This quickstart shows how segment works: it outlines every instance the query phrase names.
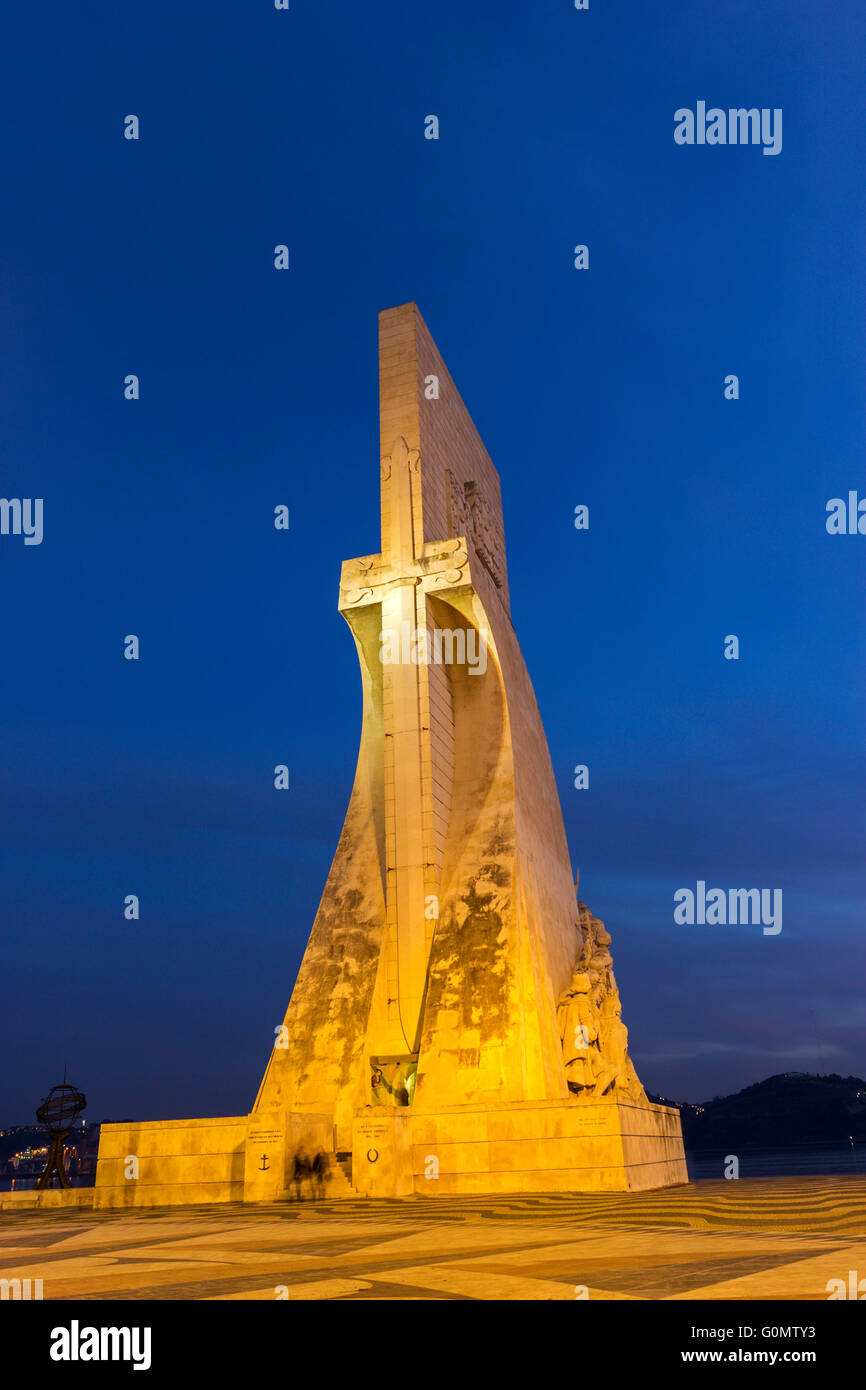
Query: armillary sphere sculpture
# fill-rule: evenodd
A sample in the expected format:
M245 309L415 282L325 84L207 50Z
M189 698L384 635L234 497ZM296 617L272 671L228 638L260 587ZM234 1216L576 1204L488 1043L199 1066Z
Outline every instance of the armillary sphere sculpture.
M69 1187L70 1183L64 1168L63 1157L63 1146L77 1118L86 1107L86 1096L66 1081L64 1071L64 1083L51 1088L48 1095L41 1103L36 1112L37 1121L46 1128L51 1139L51 1143L46 1166L37 1184L37 1189L43 1189L52 1185L55 1172L60 1187Z

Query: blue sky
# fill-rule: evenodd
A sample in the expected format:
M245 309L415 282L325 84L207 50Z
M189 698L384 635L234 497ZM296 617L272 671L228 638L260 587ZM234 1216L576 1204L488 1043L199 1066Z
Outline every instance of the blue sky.
M94 1119L245 1113L288 998L337 840L354 773L362 700L352 640L335 608L341 560L378 548L377 311L417 301L501 475L513 614L544 718L582 895L608 926L637 1068L649 1089L697 1100L791 1069L864 1073L864 537L827 536L826 500L866 486L864 471L864 10L852 3L601 3L579 13L566 0L438 5L210 3L118 7L97 1L83 12L55 3L7 19L0 69L4 214L0 239L2 496L45 498L43 544L0 535L0 729L0 907L3 930L1 1122L24 1121L67 1062ZM697 881L784 890L784 930L674 925L673 893ZM675 145L674 111L697 104L783 109L783 150ZM122 638L141 635L141 661L123 661ZM292 791L274 792L272 768L290 765ZM140 894L141 921L123 920L123 896ZM289 533L271 527L275 504L290 506ZM291 270L273 270L275 244L290 245ZM141 400L123 400L126 373L140 375ZM722 659L726 634L740 636L740 661ZM590 270L572 268L575 244L590 246ZM140 116L140 140L122 138L126 114ZM572 788L576 763L590 766L589 790ZM576 504L590 506L590 530L573 529ZM740 400L723 399L726 374L739 375ZM440 140L423 139L427 114L440 116Z

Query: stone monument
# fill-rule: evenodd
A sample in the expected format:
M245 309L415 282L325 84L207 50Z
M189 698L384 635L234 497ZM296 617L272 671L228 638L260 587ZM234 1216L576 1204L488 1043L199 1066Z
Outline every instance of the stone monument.
M687 1182L678 1112L648 1101L628 1054L607 931L577 897L553 771L531 684L511 621L499 478L415 304L380 314L381 549L343 564L338 603L355 640L365 698L358 765L346 819L287 1011L250 1117L105 1128L98 1180L104 1204L150 1201L117 1177L121 1154L153 1150L153 1181L163 1201L273 1198L286 1191L288 1166L300 1142L341 1156L342 1191L379 1195L624 1190Z

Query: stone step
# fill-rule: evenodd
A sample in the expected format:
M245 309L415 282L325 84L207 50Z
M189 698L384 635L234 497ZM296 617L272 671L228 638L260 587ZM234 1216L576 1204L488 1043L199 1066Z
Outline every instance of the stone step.
M341 1197L357 1197L357 1193L351 1183L351 1157L345 1160L333 1162L330 1171L329 1180L326 1185L326 1194L329 1199L333 1199Z
M339 1160L331 1153L330 1158L329 1176L325 1185L324 1200L336 1200L344 1198L357 1198L358 1194L351 1184L351 1154ZM314 1180L303 1183L302 1200L308 1201L318 1197L318 1188ZM287 1200L295 1200L297 1194L292 1184L281 1196Z

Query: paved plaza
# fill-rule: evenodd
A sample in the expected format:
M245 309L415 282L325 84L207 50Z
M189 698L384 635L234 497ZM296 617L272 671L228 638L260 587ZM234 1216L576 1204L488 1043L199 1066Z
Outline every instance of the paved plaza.
M646 1193L478 1198L359 1199L121 1211L43 1210L0 1213L0 1279L42 1279L45 1300L271 1300L279 1298L314 1300L574 1300L583 1287L594 1300L827 1300L827 1281L866 1271L866 1176L700 1182Z

